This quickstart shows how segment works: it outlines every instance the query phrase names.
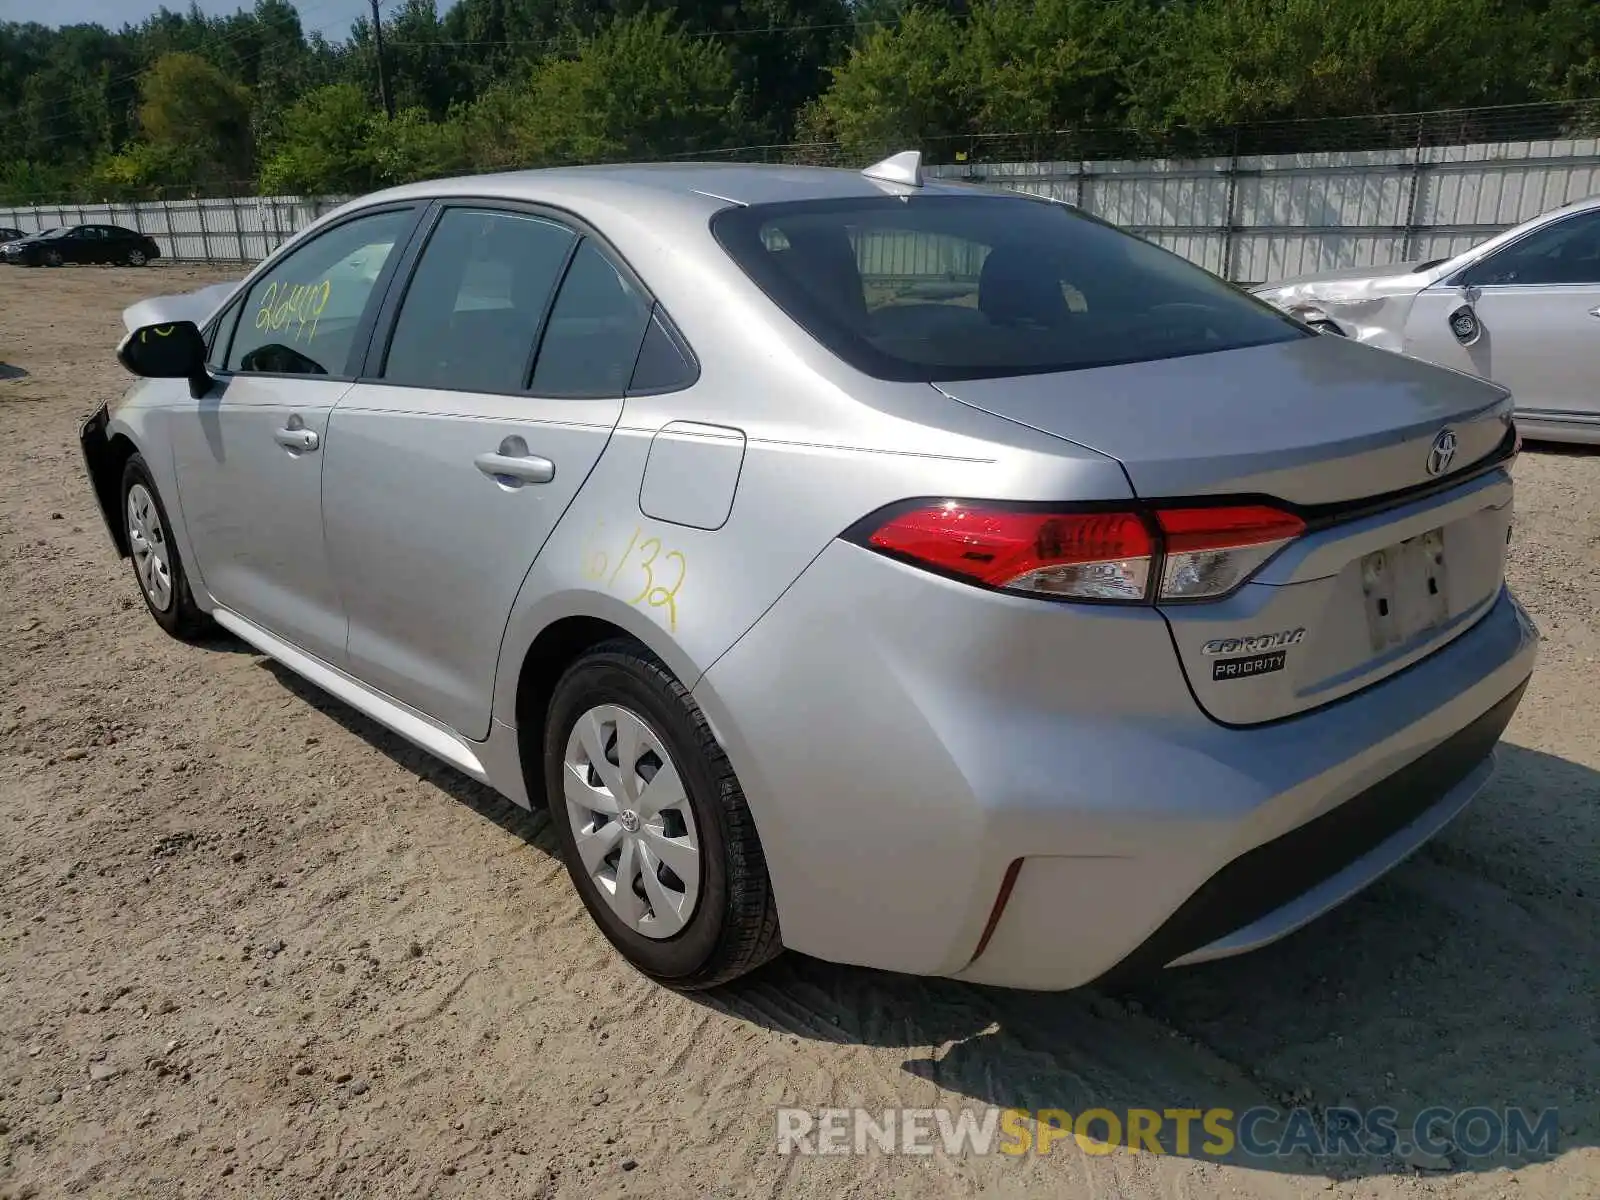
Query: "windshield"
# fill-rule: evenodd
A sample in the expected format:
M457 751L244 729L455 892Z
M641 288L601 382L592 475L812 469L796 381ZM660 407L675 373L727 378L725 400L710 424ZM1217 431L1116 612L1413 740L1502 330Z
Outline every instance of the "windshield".
M37 235L41 239L45 239L63 237L70 231L65 227L58 227L43 232Z
M1017 195L929 195L794 202L725 209L712 219L713 235L760 287L802 327L844 361L878 378L927 382L1061 371L1189 355L1315 336L1272 308L1169 252L1065 206Z

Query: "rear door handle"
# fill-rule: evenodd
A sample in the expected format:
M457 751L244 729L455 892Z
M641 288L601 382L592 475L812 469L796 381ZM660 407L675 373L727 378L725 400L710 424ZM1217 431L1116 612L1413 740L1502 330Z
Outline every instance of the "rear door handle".
M551 460L534 455L514 456L497 453L478 454L474 460L476 466L483 473L498 480L509 479L524 483L542 484L552 481L555 475L555 465Z
M318 435L313 430L291 426L276 430L274 436L279 445L294 452L311 452L317 450L319 443Z

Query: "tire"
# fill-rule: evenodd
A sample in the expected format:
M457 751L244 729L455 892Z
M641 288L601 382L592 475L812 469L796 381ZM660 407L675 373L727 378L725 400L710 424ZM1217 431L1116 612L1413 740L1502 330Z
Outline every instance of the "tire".
M213 632L215 624L195 603L177 546L170 536L172 526L146 462L139 453L133 453L126 462L119 491L121 499L120 518L129 543L130 557L140 592L153 618L170 636L192 642Z
M619 640L597 646L566 671L553 690L544 732L544 775L551 816L572 881L591 916L612 945L638 970L665 986L686 992L723 984L764 964L782 951L781 935L764 855L738 780L699 707L678 680L638 642ZM657 812L647 787L611 810L618 816L602 816L587 803L609 806L612 793L584 748L603 744L610 777L624 789L661 780L667 797L682 797ZM565 785L569 760L586 760L588 791L579 781L571 799ZM618 747L624 723L634 741L633 772L622 772ZM610 882L627 859L631 900ZM689 872L685 845L697 847L692 880L675 873L673 864ZM595 870L586 865L579 838L584 837ZM675 769L682 790L671 788L669 769ZM605 860L596 852L603 846L615 846ZM658 851L675 847L671 864ZM653 738L668 760L664 762L649 741Z
M49 267L59 267L64 265L64 259L59 250L51 249L46 252L43 260L45 265Z
M144 250L138 247L128 250L125 260L126 265L130 267L142 267L148 264L148 258Z

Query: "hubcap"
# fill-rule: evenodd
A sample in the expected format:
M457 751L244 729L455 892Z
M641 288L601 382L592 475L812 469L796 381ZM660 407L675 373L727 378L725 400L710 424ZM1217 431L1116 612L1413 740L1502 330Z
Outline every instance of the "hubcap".
M127 499L129 544L140 583L150 602L158 611L166 611L172 598L172 586L169 545L152 495L143 484L135 483L129 490Z
M660 737L641 717L618 705L600 705L582 714L569 737L562 769L566 810L583 867L610 908L630 928L649 938L664 939L680 931L694 914L700 885L700 858L697 828L684 785Z
M146 257L142 251L135 250L130 253L129 258L130 265L138 266L143 265Z

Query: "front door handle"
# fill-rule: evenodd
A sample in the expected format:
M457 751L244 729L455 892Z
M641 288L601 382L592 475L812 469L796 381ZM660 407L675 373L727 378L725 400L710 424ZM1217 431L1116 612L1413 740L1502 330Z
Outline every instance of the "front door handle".
M276 430L274 436L279 445L293 452L312 452L318 448L319 440L315 431L297 426L291 426Z
M555 475L555 464L549 459L532 455L513 456L500 453L482 453L473 460L480 471L498 481L517 481L511 486L519 486L523 483L543 484L552 481Z

